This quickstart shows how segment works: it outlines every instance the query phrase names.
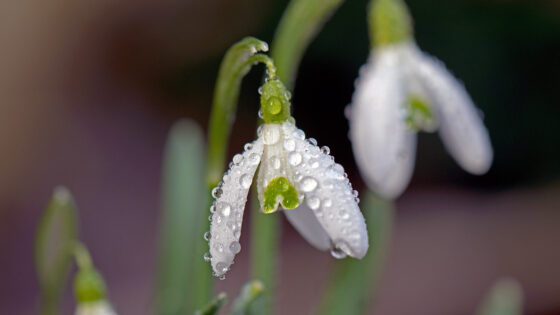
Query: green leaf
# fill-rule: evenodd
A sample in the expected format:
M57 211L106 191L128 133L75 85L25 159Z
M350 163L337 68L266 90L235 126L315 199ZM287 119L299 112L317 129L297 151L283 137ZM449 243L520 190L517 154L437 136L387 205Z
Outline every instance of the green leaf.
M367 191L360 206L366 219L370 246L367 254L362 260L348 259L336 262L333 273L321 306L320 314L364 314L378 284L391 237L394 213L394 204L390 201L384 200Z
M477 315L521 315L523 308L523 294L521 286L516 280L509 278L505 278L496 282L487 295L479 309Z
M262 297L264 289L263 283L258 280L254 280L246 284L245 284L235 301L232 308L231 315L258 315L265 314L260 310L255 308L253 304L259 301Z
M259 300L255 302L252 308L254 314L264 315L273 313L274 301L273 301L277 272L278 247L278 243L280 236L280 224L278 215L261 213L258 209L260 208L259 202L255 194L252 195L251 228L251 277L255 279L259 279L267 290Z
M216 186L222 177L224 172L226 152L230 131L234 118L242 79L248 72L253 64L257 62L270 62L267 56L257 53L261 51L268 52L268 45L264 42L252 37L247 37L232 46L226 53L222 61L215 87L209 127L207 178L207 183L211 189ZM268 65L269 68L274 66Z
M158 314L181 314L192 313L196 307L202 306L210 299L211 289L211 277L208 264L204 262L202 253L198 254L198 247L207 246L203 238L203 221L207 223L206 214L203 208L206 202L204 195L206 191L204 183L204 146L202 130L192 121L184 119L175 123L170 130L165 150L163 162L162 187L162 208L159 237L159 252L157 268L156 309Z
M71 194L65 187L57 187L54 191L51 199L40 221L36 234L34 253L35 263L41 294L41 313L45 315L48 314L56 314L60 313L59 309L61 297L70 271L72 260L72 244L77 238L78 231L77 214L77 210Z
M221 293L203 308L202 309L195 312L194 315L213 315L218 314L218 312L225 302L226 302L227 298L227 294L225 293Z
M292 0L286 9L276 31L272 46L271 55L277 67L277 73L281 81L285 83L288 90L293 90L296 73L300 62L306 49L327 20L335 11L344 0Z

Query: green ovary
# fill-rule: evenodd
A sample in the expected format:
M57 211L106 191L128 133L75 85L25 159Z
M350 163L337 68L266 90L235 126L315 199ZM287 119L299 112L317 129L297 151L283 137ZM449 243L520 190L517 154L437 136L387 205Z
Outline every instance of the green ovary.
M264 193L264 202L263 209L265 213L270 213L276 211L278 205L280 202L284 209L292 209L296 208L299 204L298 194L294 186L289 182L287 178L283 177L277 177L272 180L267 186Z

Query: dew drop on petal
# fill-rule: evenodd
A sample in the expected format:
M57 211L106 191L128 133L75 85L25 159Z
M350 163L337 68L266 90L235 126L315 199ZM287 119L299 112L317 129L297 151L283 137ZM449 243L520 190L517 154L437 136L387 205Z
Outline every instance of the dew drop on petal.
M335 247L331 249L331 253L332 257L336 258L337 259L342 259L346 257L346 253L344 251L337 247Z
M220 276L219 277L220 280L225 280L226 279L226 275L224 274Z
M302 179L300 183L301 189L305 192L310 192L314 190L317 186L318 183L317 182L313 177L308 177L310 176L302 178Z
M216 271L218 274L222 274L226 272L227 270L227 265L223 262L218 262L216 265Z
M233 163L237 165L240 164L243 160L243 156L240 154L236 154L233 158Z
M311 210L317 210L320 206L320 199L316 197L311 197L307 199L307 204Z
M212 196L215 198L219 198L222 194L222 189L218 187L215 187L212 191Z
M318 168L320 164L318 159L317 158L313 158L308 161L308 165L312 168Z
M296 147L295 141L292 139L288 139L284 141L284 148L285 150L290 152L295 150L295 145Z
M321 152L324 154L329 154L330 152L330 148L328 146L325 146L321 147Z
M216 209L216 207L213 203L213 205L211 205L210 210L211 213L215 213Z
M258 154L254 153L252 153L248 158L249 163L252 163L250 164L255 165L259 163L260 161L260 156Z
M218 212L219 213L223 216L225 217L229 217L231 213L231 208L229 204L225 202L219 202L216 207Z
M262 109L259 109L258 113L258 117L261 119L265 118L264 117ZM260 88L262 92L262 90L260 87L259 90Z
M230 243L229 248L232 253L235 254L239 253L241 249L241 246L239 242L235 241L234 241Z
M323 202L324 207L328 207L327 208L332 206L332 200L330 198L326 198Z
M248 151L252 150L253 146L253 144L251 143L246 143L244 146L244 150L247 151Z
M305 139L305 133L300 129L298 129L293 132L293 136L298 139L303 140Z
M245 174L241 176L239 180L242 188L246 189L250 188L252 181L251 175Z
M296 152L291 152L288 156L288 161L292 166L296 166L300 164L302 161L302 156L300 153Z
M204 239L207 241L209 241L211 237L211 233L208 231L204 233Z
M314 146L318 145L317 144L317 140L313 138L309 138L307 141Z
M208 252L206 252L203 257L206 262L207 260L207 262L211 260L212 257L210 253Z

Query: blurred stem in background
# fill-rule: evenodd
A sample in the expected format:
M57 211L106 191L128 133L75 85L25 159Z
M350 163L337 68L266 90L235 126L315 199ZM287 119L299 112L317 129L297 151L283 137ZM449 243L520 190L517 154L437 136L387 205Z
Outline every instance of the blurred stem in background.
M298 67L306 49L327 20L335 11L344 0L292 0L286 9L276 31L271 50L271 56L276 64L279 78L286 86L289 90L293 90Z
M391 237L394 215L394 203L383 199L366 190L362 201L361 208L364 213L366 220L370 245L367 255L362 260L348 259L336 262L329 284L321 305L319 314L365 314L373 293L377 288L386 257Z
M72 262L73 245L78 235L77 210L71 194L65 187L57 187L54 191L51 199L40 221L36 235L34 252L35 264L40 290L41 298L41 309L40 313L44 315L60 314L60 304L65 284L69 275Z
M202 237L207 219L206 212L202 209L206 204L205 194L204 177L205 151L202 131L193 121L184 119L175 123L170 130L164 154L162 172L162 218L160 223L159 250L156 278L155 305L158 314L170 315L191 313L196 309L201 307L209 301L211 294L211 271L202 258L207 246Z
M504 278L497 281L492 287L479 308L477 315L521 315L523 311L523 294L521 286L518 281L510 278Z

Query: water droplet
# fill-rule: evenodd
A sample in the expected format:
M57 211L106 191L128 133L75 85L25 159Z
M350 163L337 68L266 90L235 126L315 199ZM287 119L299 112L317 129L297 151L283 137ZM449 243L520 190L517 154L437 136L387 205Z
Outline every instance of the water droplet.
M293 137L295 137L297 139L304 140L305 138L305 133L300 129L298 129L293 132Z
M228 268L226 264L227 263L222 262L218 262L216 265L215 270L216 268L216 273L219 275L223 275L226 271L227 273Z
M286 90L284 95L287 100L290 100L292 96L291 92L287 91Z
M203 257L206 262L207 260L207 262L211 260L212 257L210 253L208 252L206 252Z
M320 164L318 159L314 158L313 158L308 161L308 165L312 168L318 168Z
M353 190L353 195L356 199L358 196L358 191L357 190Z
M213 217L212 213L208 218L209 221L212 221Z
M272 167L272 168L276 169L280 169L281 165L281 162L279 158L275 156L272 156L269 161Z
M219 280L225 280L226 278L225 274L224 274L220 276L219 275Z
M237 239L241 238L240 237L240 229L236 229L233 233L234 237Z
M284 147L286 151L294 151L296 145L294 140L292 139L288 139L284 141Z
M347 256L345 252L339 248L337 247L335 247L331 249L331 255L336 259L342 259L346 257Z
M328 146L325 146L321 147L321 152L324 154L329 154L330 152L330 148Z
M237 154L235 155L234 155L233 159L233 163L237 165L241 163L243 160L243 156L241 154Z
M260 119L264 119L264 117L262 109L259 109L258 114L258 116Z
M324 207L328 207L327 208L332 206L332 200L329 198L325 198L327 199L324 199L323 203Z
M259 126L258 126L257 130L257 134L260 138L262 136L263 128L264 128L264 124Z
M343 209L339 211L339 215L342 219L346 220L350 217L348 212L345 210Z
M307 205L313 210L317 210L320 206L320 202L319 198L315 197L312 197L307 199Z
M252 181L251 175L245 174L240 177L240 183L241 187L245 188L246 189L250 188Z
M213 213L215 213L216 209L215 205L213 203L210 208L210 212Z
M239 253L241 249L241 246L239 242L235 241L234 241L230 243L229 248L232 253L235 254Z
M296 152L291 152L288 157L288 160L291 165L295 166L299 165L302 161L302 156L300 153Z
M219 213L225 217L229 217L231 213L231 208L229 204L225 202L220 202L216 204L216 209L218 212Z
M208 241L211 239L211 233L208 231L204 233L204 238L207 242Z
M314 190L317 186L318 183L317 182L313 177L305 177L301 180L300 185L301 189L305 192L310 192Z
M223 192L221 188L217 187L215 187L212 191L212 196L215 198L219 198L222 194Z
M222 244L221 243L217 243L215 246L215 248L219 253L223 253L223 251L224 249Z
M254 153L252 153L248 158L249 163L252 163L250 164L255 165L259 163L260 161L260 156L258 154Z
M344 175L344 171L343 167L339 164L334 164L330 166L329 166L326 173L329 177L339 180L343 180L345 178Z
M280 131L279 127L276 126L278 125L264 125L266 126L263 131L263 143L268 145L272 145L278 142L280 138Z
M263 88L261 85L258 89L259 96L260 94L261 96L263 92Z
M317 140L313 138L309 138L307 141L311 144L315 146L317 145Z
M253 144L251 143L246 143L244 146L244 150L247 151L252 150L253 146Z

